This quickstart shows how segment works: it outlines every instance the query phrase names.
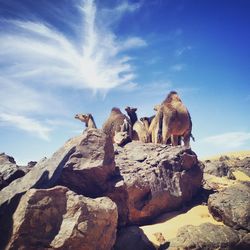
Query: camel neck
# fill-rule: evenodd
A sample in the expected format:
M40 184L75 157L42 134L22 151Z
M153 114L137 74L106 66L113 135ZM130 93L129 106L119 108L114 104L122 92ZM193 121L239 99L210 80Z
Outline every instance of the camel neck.
M137 114L127 114L129 115L132 126L135 124L138 119Z
M94 120L93 119L89 119L87 126L89 128L97 128Z

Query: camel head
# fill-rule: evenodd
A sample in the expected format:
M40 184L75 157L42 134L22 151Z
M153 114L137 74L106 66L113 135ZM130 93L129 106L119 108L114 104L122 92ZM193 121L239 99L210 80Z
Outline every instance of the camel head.
M131 114L135 114L135 113L137 110L137 108L133 108L128 106L125 108L125 112L126 111L128 115Z
M140 121L144 122L145 121L149 122L150 120L150 118L148 117L142 117L141 116Z
M157 111L159 110L161 105L159 104L154 106L154 110Z
M83 122L87 123L89 120L91 116L91 114L76 114L75 117L75 119L77 119Z
M182 102L181 101L181 100L177 92L175 91L171 91L167 96L165 100L164 99L164 103L170 103L174 101Z

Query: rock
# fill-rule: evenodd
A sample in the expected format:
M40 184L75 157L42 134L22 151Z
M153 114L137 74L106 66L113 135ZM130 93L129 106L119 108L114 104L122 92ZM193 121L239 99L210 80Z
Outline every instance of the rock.
M113 147L111 142L101 130L89 129L84 134L69 140L49 159L44 159L36 164L29 173L24 176L24 177L13 182L7 187L0 192L0 206L9 200L10 200L16 195L21 194L33 187L38 188L48 188L59 183L72 189L84 193L89 192L89 197L92 193L96 193L101 189L105 190L106 187L104 181L109 178L112 173L115 169ZM91 182L91 190L84 190L89 188L89 186Z
M248 233L244 235L243 236L239 244L241 250L249 250L250 248L250 233Z
M7 186L13 181L25 175L25 171L18 166L15 161L13 157L9 156L4 153L1 153L0 156L0 190Z
M9 185L0 191L0 224L3 225L0 229L0 235L6 235L11 229L12 224L11 217L15 210L22 195L30 189L33 188L49 188L59 184L62 184L79 193L80 194L88 194L88 196L97 196L98 192L102 196L108 185L104 181L112 177L112 173L115 169L113 147L111 140L100 130L94 129L88 129L84 134L68 140L58 151L53 154L51 158L44 159L37 163L25 176L14 181Z
M227 163L228 158L222 157L218 160L212 161L209 160L204 162L204 166L205 165L203 172L208 174L217 176L218 177L226 177L229 179L235 179L235 176L234 176L230 167Z
M131 142L131 139L128 133L129 132L115 132L114 140L114 144L115 143L119 146L123 146L129 142Z
M249 176L250 178L250 157L241 157L241 158L230 156L232 157L226 156L221 156L219 159L215 160L208 160L204 162L205 167L204 172L206 173L215 175L220 177L225 176L226 176L231 179L231 178L234 179L234 177L232 174L232 172L237 170L242 172Z
M101 130L93 129L88 129L84 134L79 143L75 146L75 150L70 156L68 160L62 170L62 173L58 181L59 184L68 187L79 194L82 194L89 197L95 197L102 196L104 192L108 189L109 184L109 180L113 175L115 171L114 152L113 145L111 139L104 134Z
M244 183L237 184L227 188L223 191L210 195L208 202L209 211L213 216L216 220L223 221L223 223L236 229L243 229L250 230L250 182Z
M117 216L117 212L116 205L110 199L105 197L101 198L93 199L78 195L71 191L65 187L57 186L50 189L30 189L21 199L13 218L13 230L7 249L65 249L90 250L95 249L106 250L111 249L115 241L116 236Z
M244 173L250 177L250 157L246 157L242 159L234 159L234 164L233 169L236 170L242 171Z
M142 224L150 221L150 220L163 212L167 212L182 206L185 202L190 201L200 188L202 179L202 173L200 165L194 152L183 147L172 147L164 145L157 145L150 143L145 143L134 141L127 144L123 147L115 147L115 159L117 168L116 181L115 179L112 187L106 195L112 199L118 205L119 219L119 225L132 224ZM188 154L192 160L187 163ZM190 162L193 162L192 167Z
M170 245L168 250L187 250L191 249L200 250L206 249L207 250L221 249L226 250L232 250L241 249L237 246L240 241L240 239L236 231L235 231L229 227L220 225L215 225L211 223L205 223L198 226L189 225L182 227L178 230L176 238L170 240Z
M134 226L129 226L131 227L127 227L119 229L117 233L117 238L114 246L114 250L154 250L156 249L143 232L143 230L138 227Z

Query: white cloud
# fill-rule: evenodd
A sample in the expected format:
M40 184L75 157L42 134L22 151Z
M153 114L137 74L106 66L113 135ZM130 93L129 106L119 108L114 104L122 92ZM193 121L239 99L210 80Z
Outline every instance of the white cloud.
M170 70L175 72L179 72L185 69L186 65L184 64L176 64L172 66L171 65Z
M95 90L107 90L119 86L129 84L135 80L136 75L128 57L119 53L134 48L143 47L147 45L145 41L138 37L129 37L123 41L118 39L117 37L110 29L97 26L97 10L93 0L85 0L79 9L83 18L82 30L84 39L81 48L76 48L76 44L64 34L61 33L54 28L46 24L40 22L22 21L10 21L10 30L15 28L15 33L9 32L5 28L0 34L0 54L2 58L6 58L9 67L1 67L0 74L12 79L17 78L25 82L32 80L40 83L42 78L44 84L50 84L69 87L79 89L89 88ZM126 2L114 9L120 12L135 10L138 6L131 6Z
M44 140L49 140L49 134L51 131L51 129L47 126L36 120L20 115L11 114L5 113L0 113L0 122L6 123L9 125L13 126L30 133Z
M203 139L203 141L210 144L214 146L220 147L222 146L226 148L237 148L243 145L249 141L250 141L250 133L244 132L228 132L230 133L226 133L208 137Z
M26 85L16 81L10 80L0 76L0 89L1 87L0 96L0 111L5 112L28 114L34 113L37 114L44 114L59 113L61 109L65 111L66 109L52 94L44 92L39 91ZM55 109L51 109L52 106Z
M104 95L111 89L115 88L132 89L136 87L136 73L132 63L132 58L126 55L126 51L147 46L146 41L139 37L127 37L122 40L112 31L110 23L103 23L103 21L111 19L114 24L125 12L133 12L140 8L140 4L131 4L125 1L111 9L101 10L97 9L93 0L84 0L78 8L82 20L77 29L78 38L69 37L66 33L62 33L53 26L41 21L0 20L2 27L0 31L0 101L0 115L1 125L12 126L35 135L42 139L48 140L52 127L56 126L59 113L66 112L67 103L62 104L59 97L54 89L62 90L62 88L75 89L91 89L93 93L100 92ZM55 114L54 121L47 122L47 114ZM36 118L38 113L40 120Z
M190 50L192 50L192 46L185 46L187 47L183 47L176 50L175 53L176 56L179 57L185 53L186 52Z

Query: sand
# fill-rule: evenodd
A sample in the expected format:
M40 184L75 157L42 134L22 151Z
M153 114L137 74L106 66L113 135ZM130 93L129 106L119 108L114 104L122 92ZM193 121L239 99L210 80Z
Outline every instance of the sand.
M233 173L237 181L250 181L250 177L241 171L237 171L239 170L233 172Z
M244 150L246 151L231 152L219 154L214 156L206 157L202 157L201 159L202 161L207 160L216 160L220 158L222 156L237 157L240 159L242 159L246 157L250 157L250 150Z
M162 235L166 241L170 240L170 239L175 237L179 228L186 225L199 225L203 223L209 222L214 224L223 225L221 222L217 222L208 211L208 207L204 205L199 205L192 208L186 212L180 212L182 211L177 212L167 213L157 219L156 224L143 226L141 228L149 239L154 245L158 246L161 245L154 234L158 233L162 233Z

